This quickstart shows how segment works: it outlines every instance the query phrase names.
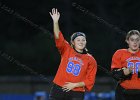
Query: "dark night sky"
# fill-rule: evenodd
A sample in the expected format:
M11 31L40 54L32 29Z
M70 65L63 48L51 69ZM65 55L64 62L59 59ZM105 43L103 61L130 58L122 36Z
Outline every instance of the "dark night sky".
M139 29L140 20L139 15L140 17L140 1L138 0L85 0L70 0L72 1L64 0L57 0L59 1L53 0L1 0L2 3L13 9L20 14L25 17L48 30L53 34L52 27L52 20L49 15L49 11L53 8L58 8L61 14L60 23L60 28L63 33L65 38L69 41L70 37L73 32L80 31L84 32L87 36L87 40L88 42L87 47L92 55L94 56L98 63L98 64L103 66L110 70L111 58L114 52L118 49L127 47L125 40L124 33L118 32L115 27L115 26L122 30L126 32L132 29ZM38 29L34 28L29 24L14 16L9 14L1 9L0 10L0 48L19 61L24 64L28 66L37 72L46 75L53 75L56 73L60 60L60 56L55 46L54 40L49 38L49 34L44 34ZM0 71L0 75L30 75L29 71L23 70L20 66L16 66L12 64L0 57L0 65L1 69ZM88 13L84 12L80 10L79 6L83 7L89 11ZM92 16L93 14L99 17L104 20L100 20ZM104 23L105 21L114 26L111 27ZM103 72L98 71L98 75L102 75ZM79 5L77 9L73 4ZM92 14L91 16L89 12L93 13Z

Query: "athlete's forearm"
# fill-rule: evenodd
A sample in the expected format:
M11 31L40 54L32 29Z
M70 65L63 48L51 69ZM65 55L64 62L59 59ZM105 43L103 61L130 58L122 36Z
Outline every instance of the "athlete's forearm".
M85 85L85 83L83 82L71 83L73 82L66 82L63 86L63 88L62 86L63 91L67 91L67 92L75 88L80 87L84 87Z
M57 22L53 22L53 27L54 27L53 31L54 29L54 34L56 39L59 39L59 32L60 32L58 20Z
M84 87L85 85L85 83L83 82L77 82L79 83L74 83L76 84L75 87Z
M127 72L128 73L124 73L124 69L116 69L118 68L112 70L113 78L117 80L117 81L126 79L130 79L131 77L131 73Z

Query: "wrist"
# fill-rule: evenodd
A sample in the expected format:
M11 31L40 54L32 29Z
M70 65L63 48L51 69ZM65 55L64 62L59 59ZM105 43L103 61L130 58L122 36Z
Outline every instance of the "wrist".
M53 21L54 24L58 24L58 21Z
M79 83L74 83L75 88L76 87L79 87Z
M83 82L79 82L75 84L75 87L84 87L85 85L85 83Z

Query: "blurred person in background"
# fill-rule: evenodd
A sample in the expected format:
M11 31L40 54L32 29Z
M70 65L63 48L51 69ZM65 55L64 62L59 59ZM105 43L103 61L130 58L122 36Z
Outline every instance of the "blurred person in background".
M140 100L140 48L139 50L140 44L140 34L138 30L131 30L127 33L126 38L126 42L128 45L128 49L121 49L117 50L113 56L112 61L111 69L112 69L113 74L119 77L117 86L115 96L116 100Z

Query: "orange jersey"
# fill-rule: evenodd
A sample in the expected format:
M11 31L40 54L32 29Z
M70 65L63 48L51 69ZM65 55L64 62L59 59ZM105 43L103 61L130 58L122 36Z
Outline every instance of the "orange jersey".
M138 67L140 67L140 49L138 52L134 53L129 52L127 49L119 49L121 50L117 50L114 55L113 55L111 68L113 69L116 68L120 68L127 67L125 68L133 67L133 70L131 79L122 81L120 85L124 88L127 89L140 89L140 78L138 78Z
M85 87L78 87L73 89L73 91L81 91L83 92L87 90L88 91L90 91L91 90L93 86L95 81L95 77L97 69L97 65L95 59L89 54L81 54L76 52L69 44L64 38L61 32L59 32L59 39L55 39L56 45L61 55L61 61L58 70L54 79L53 82L58 85L62 87L65 83L66 82L72 82L74 83L79 82L83 82L85 83Z

